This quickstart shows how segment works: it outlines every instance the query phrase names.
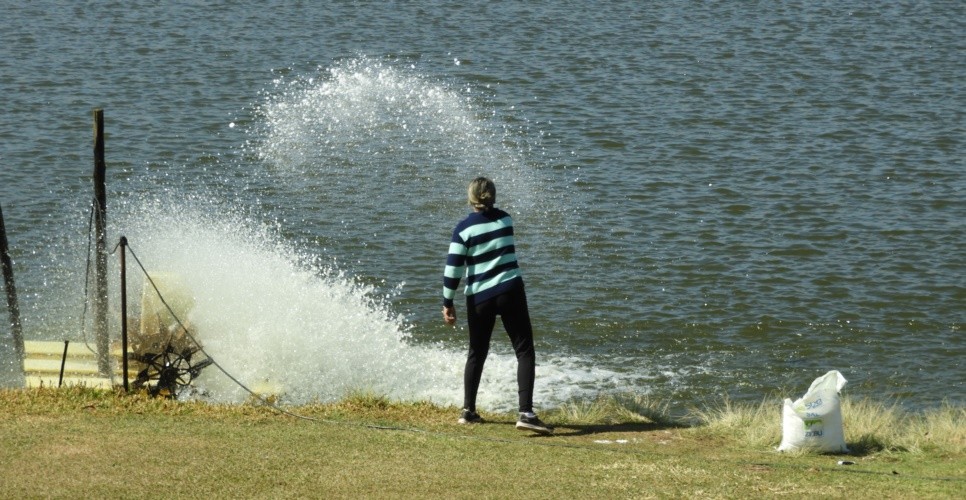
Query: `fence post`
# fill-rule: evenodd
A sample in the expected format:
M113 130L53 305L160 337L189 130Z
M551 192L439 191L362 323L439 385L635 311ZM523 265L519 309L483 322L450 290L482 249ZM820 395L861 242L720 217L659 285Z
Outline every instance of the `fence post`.
M94 169L93 173L94 189L94 219L96 243L95 260L95 288L93 300L94 326L98 359L98 370L101 376L110 377L111 373L109 332L107 326L107 309L108 305L107 286L107 258L106 229L106 189L105 185L106 167L104 156L104 131L103 110L98 108L93 110L94 126Z
M25 354L19 308L13 272L12 262L9 256L8 243L2 211L2 207L0 207L0 265L4 279L8 307L13 340L21 377L23 377L23 363Z
M129 365L128 356L128 329L127 306L126 277L126 251L128 243L125 236L121 236L119 241L120 251L120 274L121 278L120 282L121 292L120 296L121 306L122 346L122 369L123 385L125 392L129 392L128 369Z

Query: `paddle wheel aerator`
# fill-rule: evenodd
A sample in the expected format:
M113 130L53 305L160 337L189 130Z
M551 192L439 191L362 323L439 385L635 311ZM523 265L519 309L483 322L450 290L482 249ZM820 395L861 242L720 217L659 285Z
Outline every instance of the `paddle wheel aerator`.
M138 373L133 385L136 390L144 389L153 396L158 396L176 399L191 383L200 373L202 369L212 364L212 360L208 358L196 348L178 348L169 343L160 353L147 352L133 355L133 359L144 367Z
M150 273L151 283L145 282L142 298L142 312L139 334L134 337L131 348L131 357L140 367L132 386L138 390L145 390L153 396L176 398L182 394L207 366L213 364L197 342L198 334L187 319L194 305L193 298L180 276L170 273ZM159 294L164 294L165 300L160 299Z

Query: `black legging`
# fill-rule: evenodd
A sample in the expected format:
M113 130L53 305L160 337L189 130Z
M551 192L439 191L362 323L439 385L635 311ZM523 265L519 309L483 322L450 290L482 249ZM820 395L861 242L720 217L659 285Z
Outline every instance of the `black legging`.
M524 287L522 283L511 290L479 304L473 305L471 296L467 298L467 311L470 342L464 374L464 408L471 411L476 411L476 399L486 358L488 354L491 338L497 314L501 317L502 322L514 348L518 362L517 376L520 412L531 412L535 374L535 355L532 330Z

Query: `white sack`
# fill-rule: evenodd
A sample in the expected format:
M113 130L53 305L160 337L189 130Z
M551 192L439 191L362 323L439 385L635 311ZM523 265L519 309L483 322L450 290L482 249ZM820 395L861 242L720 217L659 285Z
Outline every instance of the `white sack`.
M783 436L779 451L787 451L801 449L823 452L848 452L844 437L839 393L847 382L840 372L833 370L814 380L805 396L793 402L789 398L784 399L783 414Z

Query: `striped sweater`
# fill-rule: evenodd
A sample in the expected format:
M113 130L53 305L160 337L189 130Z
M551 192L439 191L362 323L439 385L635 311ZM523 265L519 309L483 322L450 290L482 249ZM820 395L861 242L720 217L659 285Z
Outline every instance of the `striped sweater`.
M492 208L486 211L471 213L455 227L449 247L444 274L443 301L445 306L449 307L453 306L457 289L461 279L466 276L465 294L474 304L483 302L512 288L522 282L522 278L515 255L512 220L509 214L497 208Z

